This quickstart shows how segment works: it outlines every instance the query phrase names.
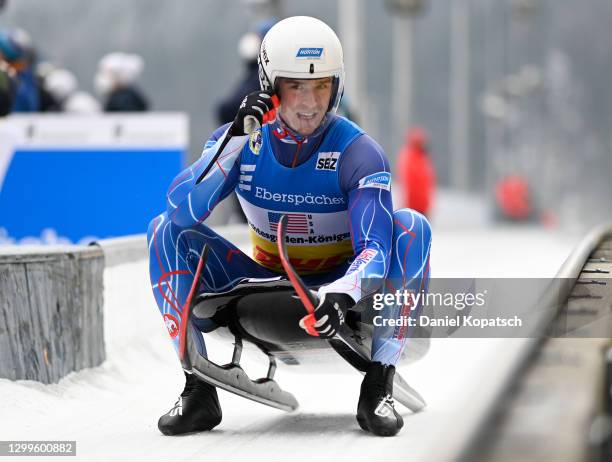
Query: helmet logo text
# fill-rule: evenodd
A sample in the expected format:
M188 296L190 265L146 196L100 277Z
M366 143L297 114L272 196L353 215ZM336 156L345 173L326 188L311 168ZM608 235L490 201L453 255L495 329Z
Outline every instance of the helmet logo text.
M296 58L301 58L320 59L323 54L323 48L315 47L303 47L298 49L296 56Z

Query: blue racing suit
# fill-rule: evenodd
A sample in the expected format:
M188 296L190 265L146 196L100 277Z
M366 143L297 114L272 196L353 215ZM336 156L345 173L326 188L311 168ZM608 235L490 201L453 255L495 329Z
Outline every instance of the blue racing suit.
M178 328L202 248L208 243L210 251L201 279L201 292L211 293L228 291L243 279L273 277L283 273L276 247L276 231L281 215L288 215L287 244L290 261L309 287L317 288L320 296L330 292L347 294L356 302L373 291L407 290L417 292L426 290L429 277L430 225L424 216L410 209L392 211L391 176L388 162L381 147L355 124L340 116L327 115L320 127L308 137L300 136L285 125L280 118L249 135L233 137L200 184L195 182L209 165L226 135L229 124L219 127L205 145L201 158L175 178L168 190L166 211L152 220L148 230L151 282L156 301L176 348L178 348ZM247 219L253 250L252 259L203 223L216 205L235 190ZM374 330L372 344L372 360L392 365L398 361L408 336L406 328L378 326ZM381 314L384 318L417 315L419 307L398 306L385 307ZM209 320L197 320L192 328L205 332L217 327ZM379 281L375 284L361 285L363 280ZM203 342L200 349L206 354Z

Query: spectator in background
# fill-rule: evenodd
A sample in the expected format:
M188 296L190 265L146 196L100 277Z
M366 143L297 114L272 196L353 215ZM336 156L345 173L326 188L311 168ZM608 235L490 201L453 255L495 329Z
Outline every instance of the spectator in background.
M96 90L103 100L103 110L109 112L128 112L147 111L149 107L149 101L135 83L140 77L145 63L140 55L115 52L106 55L100 60L94 82Z
M497 206L496 212L497 218L502 220L517 221L525 221L535 219L537 215L533 203L532 194L532 190L526 177L522 174L517 172L509 175L506 175L496 181L494 190L495 198L495 202Z
M11 76L11 71L7 63L0 57L0 117L8 115L10 113L13 102L14 87L13 80Z
M87 114L97 113L101 111L100 103L92 96L86 92L78 90L78 84L74 75L69 71L65 69L52 69L44 79L43 88L51 97L56 105L53 109L57 111L70 113Z
M406 143L398 154L397 168L402 188L402 206L413 209L429 217L432 208L435 191L436 182L435 169L430 156L428 148L428 137L426 131L420 127L415 127L407 131Z
M53 71L57 69L55 65L48 61L41 61L36 67L37 84L39 89L40 107L40 112L57 112L61 110L60 104L51 93L50 94L46 87L46 80Z
M0 117L8 115L10 113L13 101L14 88L13 73L4 59L0 51ZM6 6L7 0L0 0L0 14Z
M35 72L35 55L31 40L28 34L22 29L16 29L14 30L0 30L0 57L7 63L9 67L15 74L14 80L15 86L15 91L12 105L11 112L35 112L40 110L40 103L39 94Z
M234 121L236 109L242 101L245 95L260 89L257 58L260 48L261 42L264 36L277 21L276 19L269 19L258 23L253 31L248 32L242 36L238 44L238 53L244 64L244 73L242 78L237 84L230 94L219 103L216 110L218 123L222 124Z

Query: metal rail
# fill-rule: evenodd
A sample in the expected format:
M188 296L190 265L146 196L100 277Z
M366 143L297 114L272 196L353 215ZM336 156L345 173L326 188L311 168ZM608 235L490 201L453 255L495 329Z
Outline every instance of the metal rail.
M577 245L558 271L551 285L538 302L538 307L542 314L533 333L532 338L526 341L519 358L515 363L515 367L509 371L508 378L503 387L499 389L496 397L484 414L480 423L468 444L459 456L459 460L467 461L482 460L480 450L491 442L484 441L491 436L491 429L508 404L508 397L515 393L519 384L533 364L561 314L577 287L581 273L588 263L601 261L610 264L612 259L590 258L606 240L612 238L612 221L595 228L585 236L583 240ZM586 274L600 275L608 272L604 270L596 268L588 270ZM600 296L586 296L601 303L605 300ZM594 286L599 285L595 280L583 281ZM576 314L592 314L590 312ZM491 460L485 456L483 460ZM579 298L586 298L582 294ZM612 248L609 255L612 257Z

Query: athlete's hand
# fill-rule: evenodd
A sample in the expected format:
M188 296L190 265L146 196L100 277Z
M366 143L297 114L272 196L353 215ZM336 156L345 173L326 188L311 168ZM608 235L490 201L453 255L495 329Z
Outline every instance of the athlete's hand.
M336 333L338 329L345 321L346 312L354 303L351 297L342 293L326 293L313 313L302 318L299 323L300 327L306 330L307 325L312 325L317 332L319 337L326 338L332 338Z
M270 92L260 90L248 94L243 100L239 108L232 126L232 135L246 135L251 133L265 124L274 120L276 116L276 109L279 105L278 97Z

